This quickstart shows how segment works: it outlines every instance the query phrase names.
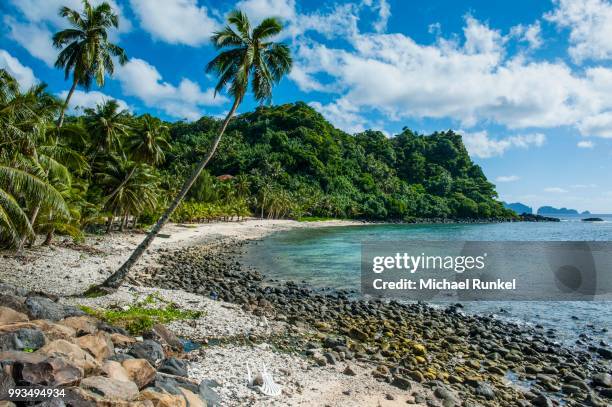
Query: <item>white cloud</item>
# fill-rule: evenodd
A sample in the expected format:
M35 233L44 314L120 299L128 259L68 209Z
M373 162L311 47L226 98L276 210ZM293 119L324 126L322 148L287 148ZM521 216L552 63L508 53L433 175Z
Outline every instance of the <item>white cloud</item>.
M565 189L560 187L546 187L548 188L544 188L544 192L551 193L565 193L569 192Z
M469 153L473 156L481 158L488 158L502 155L508 150L514 148L519 148L526 149L530 147L539 147L543 145L546 139L544 134L538 133L510 136L505 138L495 139L491 139L487 131L467 132L459 130L458 133L462 134L464 143Z
M208 42L211 35L214 31L220 28L219 23L209 15L209 10L204 6L198 6L197 0L129 0L132 9L139 19L141 27L151 34L153 38L172 44L182 44L192 46L199 46Z
M512 182L518 181L520 178L519 176L513 175L509 175L507 176L499 176L495 178L495 181L499 183L503 183Z
M606 112L586 117L577 126L580 131L582 135L588 135L597 136L605 138L612 138L612 111L608 111Z
M365 0L364 5L371 7L372 5L378 13L378 19L372 23L374 30L379 33L386 31L389 18L391 17L391 8L387 0L378 0L376 3L376 0Z
M591 141L585 140L581 141L580 140L577 144L577 147L582 148L589 149L594 148L595 144Z
M88 108L94 108L98 105L108 100L117 100L120 110L131 110L127 103L120 99L115 98L98 91L93 91L85 92L81 90L75 90L70 100L69 111L74 113L78 110L82 110ZM64 101L69 91L65 90L57 95Z
M295 0L241 0L236 5L236 9L239 9L245 12L250 18L252 25L257 25L265 18L272 16L280 18L283 22L295 22L297 15Z
M20 61L5 50L0 49L0 69L4 69L16 79L22 90L26 90L38 82L32 70L28 67L23 65Z
M469 129L480 123L501 125L510 129L575 127L584 135L612 137L612 68L596 67L577 72L561 60L549 61L531 61L524 55L509 56L506 50L509 41L526 40L534 47L538 45L539 23L521 29L521 39L511 34L505 35L468 15L466 19L463 38L453 37L449 40L439 36L434 44L423 46L404 34L357 33L345 37L352 47L340 49L309 39L300 39L295 46L295 71L290 77L303 92L315 91L333 94L337 103L351 104L354 118L373 110L392 120L435 118L450 119Z
M201 90L198 84L188 79L183 78L177 86L164 81L161 75L154 66L141 59L133 58L126 65L118 67L116 75L121 84L123 94L139 98L145 105L162 109L169 115L179 118L196 119L202 116L201 106L214 106L226 103L228 99L218 94L215 99L213 89Z
M48 22L57 27L62 27L67 26L67 21L58 14L61 7L65 6L75 10L82 10L82 0L10 0L14 7L18 9L29 22L37 23ZM115 0L92 0L91 4L95 6L105 1L111 6L119 18L119 26L118 30L120 33L130 31L132 28L131 22L126 18L122 7Z
M537 49L541 47L543 43L541 36L541 25L539 21L537 21L533 24L529 25L524 25L520 24L511 28L510 32L510 36L515 37L521 41L527 42L529 49Z
M14 18L8 15L4 17L4 24L9 28L8 36L27 50L33 56L45 62L48 66L52 67L57 57L58 51L53 47L51 38L52 34L44 24L34 23L21 23Z
M606 60L612 58L612 23L612 4L606 0L554 0L556 8L551 12L546 14L545 18L563 28L569 29L570 35L570 43L569 54L575 61L579 63L587 59L600 60Z
M3 20L8 29L8 36L23 47L33 56L45 62L48 66L52 67L57 57L59 51L52 46L52 33L69 26L66 19L59 16L59 9L64 6L77 10L82 10L82 0L10 0L12 4L21 14L20 18L6 15ZM113 0L107 1L120 18L119 30L110 29L110 39L116 42L118 34L130 31L132 27L130 21L125 17L122 8ZM95 6L104 0L94 0L90 2Z
M358 113L357 109L345 100L342 99L336 102L324 105L319 102L311 102L310 105L321 114L335 126L348 133L352 134L364 131L365 129L366 121Z

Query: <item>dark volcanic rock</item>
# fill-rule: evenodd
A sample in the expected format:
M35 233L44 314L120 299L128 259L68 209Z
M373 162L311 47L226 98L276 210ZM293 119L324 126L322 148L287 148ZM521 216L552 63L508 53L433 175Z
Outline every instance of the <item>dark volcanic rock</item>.
M67 317L85 315L85 313L76 307L65 305L55 302L48 298L34 296L36 297L30 297L25 300L25 304L29 317L33 319L47 319L53 321L58 321Z
M169 358L164 360L158 370L160 372L171 374L173 375L187 377L188 374L187 369L187 362L183 360L174 358Z
M144 340L144 341L135 343L129 350L128 353L133 356L137 358L145 359L150 362L152 366L158 366L164 358L164 352L162 346L158 343L152 340Z

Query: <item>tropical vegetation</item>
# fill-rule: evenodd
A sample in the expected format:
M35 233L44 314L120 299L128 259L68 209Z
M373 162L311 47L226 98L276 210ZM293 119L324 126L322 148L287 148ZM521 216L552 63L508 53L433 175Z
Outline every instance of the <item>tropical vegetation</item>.
M106 2L94 7L85 1L81 12L62 7L60 14L73 26L54 35L54 44L61 48L57 64L73 82L64 101L49 93L42 83L24 91L7 71L0 70L0 246L20 249L36 243L37 236L42 244L51 244L57 234L79 239L85 233L102 233L154 226L142 248L147 246L166 221L185 222L235 221L246 217L310 219L323 218L412 221L417 218L461 219L508 218L515 216L498 202L495 188L469 156L459 135L451 131L422 135L406 129L391 138L373 129L352 136L336 128L314 109L302 102L267 107L273 88L291 68L291 56L286 45L269 40L283 28L275 18L269 18L252 28L246 15L238 11L229 14L228 25L211 38L220 52L205 69L219 77L216 92L227 91L234 101L223 121L206 115L194 122L166 122L149 114L137 115L122 109L115 100L107 100L76 115L65 109L76 87L103 86L105 75L113 72L113 58L124 64L126 51L108 41L107 29L118 26L118 19ZM255 111L234 116L248 89L261 104ZM124 271L141 255L137 253Z

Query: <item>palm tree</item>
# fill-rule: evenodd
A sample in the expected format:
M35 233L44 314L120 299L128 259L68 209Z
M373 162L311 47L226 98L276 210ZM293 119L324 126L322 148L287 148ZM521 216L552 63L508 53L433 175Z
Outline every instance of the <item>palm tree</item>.
M167 139L169 128L162 121L147 114L138 119L138 123L134 132L127 140L127 148L133 160L153 165L161 164L165 159L165 151L170 149Z
M53 45L61 50L55 63L56 68L64 69L66 81L72 75L72 84L61 110L57 125L62 127L66 108L78 84L86 89L90 88L93 81L99 86L103 86L106 73L112 75L114 71L114 65L112 57L117 57L121 66L127 62L126 52L120 47L108 41L107 29L119 27L119 18L106 1L93 8L88 0L83 0L83 8L81 12L65 7L60 8L59 15L67 19L72 27L55 33L53 37Z
M44 85L37 85L24 92L20 91L15 79L4 70L0 70L0 241L19 248L28 237L32 238L34 234L33 224L38 207L43 206L62 216L68 216L68 208L61 194L49 181L49 174L59 177L66 174L65 169L53 157L58 155L50 149L39 148L40 144L48 144L50 137L46 130L56 111L57 105L53 97L46 93ZM27 214L26 206L33 211L30 219Z
M152 167L145 164L134 162L119 154L111 154L96 175L98 183L105 193L104 208L110 215L107 232L111 230L114 216L119 216L121 220L121 229L126 224L129 215L138 215L147 209L152 209L157 204L156 195L158 191L158 178Z
M260 103L271 102L272 88L291 70L292 60L289 49L285 44L273 42L270 39L281 32L283 26L277 18L266 18L253 30L245 13L235 9L228 15L228 26L212 35L211 39L214 46L221 51L206 67L207 72L216 74L219 78L215 90L215 95L227 88L234 101L222 124L219 132L212 142L211 148L186 181L178 194L145 238L123 265L103 282L102 287L109 288L116 288L122 283L132 267L146 250L184 198L213 155L230 121L244 97L249 87L249 81L255 99Z
M90 145L93 150L92 155L92 161L99 151L107 153L118 150L121 146L124 139L127 138L131 130L130 121L130 116L127 110L121 110L117 101L111 99L97 105L95 109L90 108L85 110L85 118L84 116L85 127L90 137Z

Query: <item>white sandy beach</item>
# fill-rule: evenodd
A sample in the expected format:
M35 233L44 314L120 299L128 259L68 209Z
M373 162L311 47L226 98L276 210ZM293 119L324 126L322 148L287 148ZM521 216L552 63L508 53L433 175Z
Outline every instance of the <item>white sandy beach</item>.
M86 237L84 242L77 244L72 243L72 239L59 237L55 245L50 247L37 246L23 251L20 255L10 252L0 252L2 259L0 263L0 280L33 290L39 290L62 296L74 295L83 292L92 285L102 281L125 261L132 251L144 238L144 233L126 232ZM270 220L250 219L238 222L217 222L202 224L169 224L162 230L162 234L170 237L158 237L134 269L135 273L148 265L154 265L157 260L157 254L160 249L170 250L184 247L201 245L226 238L242 240L257 239L274 232L294 228L302 228L336 226L359 224L359 222L343 221L299 222L291 220Z

